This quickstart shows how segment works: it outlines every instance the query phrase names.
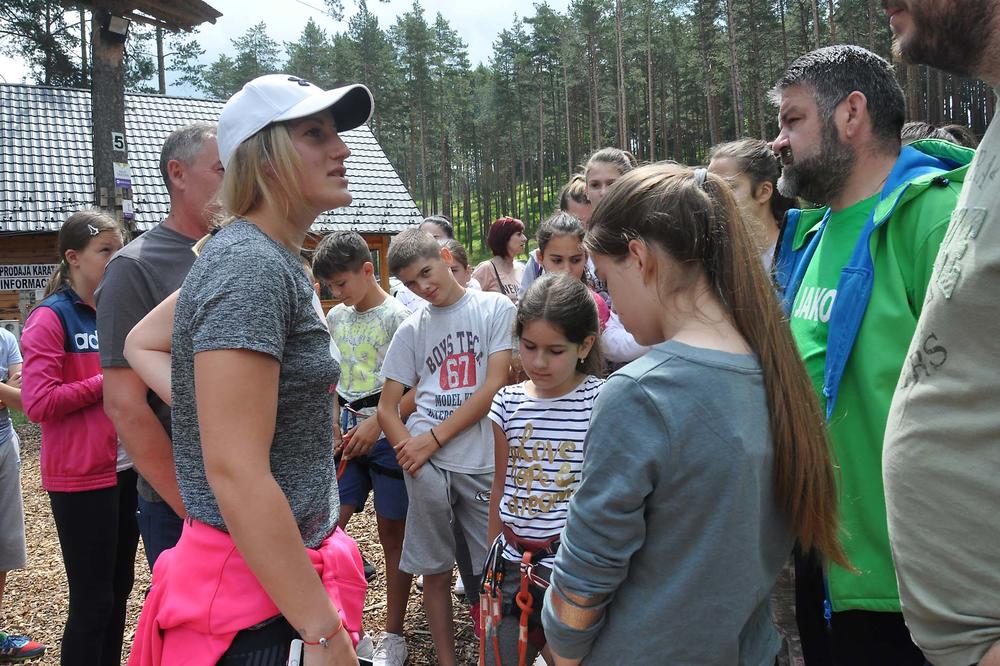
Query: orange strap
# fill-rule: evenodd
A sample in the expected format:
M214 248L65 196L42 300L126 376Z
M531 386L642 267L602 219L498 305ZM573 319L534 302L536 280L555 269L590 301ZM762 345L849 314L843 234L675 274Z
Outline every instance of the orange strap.
M526 662L528 639L528 622L533 610L533 598L529 590L529 578L528 571L531 564L533 552L525 549L521 562L521 572L520 589L514 599L520 611L518 642L519 666L526 666Z

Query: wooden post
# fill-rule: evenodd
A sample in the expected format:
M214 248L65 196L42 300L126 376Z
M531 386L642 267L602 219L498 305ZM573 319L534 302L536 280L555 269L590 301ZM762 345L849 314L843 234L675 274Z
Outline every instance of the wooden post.
M157 54L158 86L159 94L166 95L165 61L165 57L163 39L163 29L158 26L155 29L155 34Z
M125 193L115 187L114 162L127 162L127 138L125 134L124 107L124 73L123 66L124 44L109 40L100 26L106 10L92 11L91 25L92 67L91 109L92 113L93 145L92 149L94 169L95 205L116 218L125 230L121 202Z

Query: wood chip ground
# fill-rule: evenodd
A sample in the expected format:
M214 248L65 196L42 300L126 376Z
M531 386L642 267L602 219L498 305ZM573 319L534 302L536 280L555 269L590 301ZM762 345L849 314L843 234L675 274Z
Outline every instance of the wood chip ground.
M27 634L49 646L45 656L34 664L58 664L60 639L68 605L67 585L56 531L47 495L40 486L39 461L39 431L35 425L16 426L22 440L22 473L28 553L27 568L9 573L0 621L0 627L10 632ZM383 558L378 539L374 512L370 502L365 512L354 517L347 531L357 540L362 553L381 573L370 585L366 600L363 626L369 632L376 636L385 622L385 578L382 574ZM411 591L405 627L411 666L437 663L421 602L421 592L414 586ZM123 664L126 659L141 608L143 594L149 583L149 573L140 543L136 561L136 581L129 601ZM477 664L477 648L468 611L460 599L454 599L456 636L459 663Z

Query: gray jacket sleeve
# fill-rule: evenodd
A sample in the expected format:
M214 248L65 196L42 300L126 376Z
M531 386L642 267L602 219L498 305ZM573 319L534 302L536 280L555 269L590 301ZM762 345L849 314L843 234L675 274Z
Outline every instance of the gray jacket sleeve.
M552 594L569 593L596 601L607 595L597 606L609 604L628 574L631 556L643 545L646 535L645 507L647 499L657 485L668 445L666 426L652 399L634 378L617 375L610 377L596 403L586 441L582 481L571 501L568 519L553 568L552 587L547 594L542 617L547 640L557 653L568 658L582 658L588 654L603 625L603 618L586 630L578 630L564 625L552 611ZM638 609L622 608L620 612L642 612Z

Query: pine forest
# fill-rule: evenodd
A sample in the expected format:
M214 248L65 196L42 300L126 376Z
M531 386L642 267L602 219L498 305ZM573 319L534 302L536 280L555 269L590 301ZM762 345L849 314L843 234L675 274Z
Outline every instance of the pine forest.
M230 50L209 63L196 35L164 35L138 25L126 46L126 86L133 91L166 92L163 71L174 71L185 88L208 98L226 99L250 79L269 72L289 72L325 87L359 81L371 87L378 105L370 126L424 214L445 213L455 222L461 240L470 245L498 215L521 217L531 232L554 207L558 190L594 149L610 144L630 150L642 161L671 159L690 164L700 163L713 143L745 136L772 138L776 132L776 111L767 100L767 92L792 59L820 45L856 43L891 59L889 27L879 0L572 0L564 13L540 1L531 16L513 16L494 41L488 63L471 66L465 41L442 14L430 16L417 0L390 25L382 25L363 0L359 1L343 32L329 33L310 18L295 42L278 43L262 22L232 39ZM87 87L86 14L46 0L5 0L0 11L0 49L28 58L37 83ZM896 64L897 74L906 94L909 119L965 124L981 135L996 101L988 85L927 68ZM326 0L325 12L339 19L345 7L337 0Z

